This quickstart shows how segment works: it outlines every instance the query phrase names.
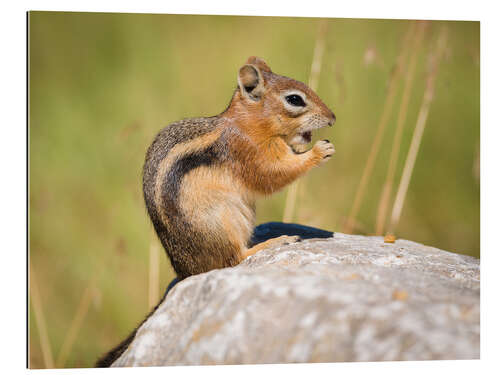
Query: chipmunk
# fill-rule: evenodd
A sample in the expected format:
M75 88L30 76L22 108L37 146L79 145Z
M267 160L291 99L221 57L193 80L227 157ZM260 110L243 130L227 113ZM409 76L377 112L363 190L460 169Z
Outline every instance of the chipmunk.
M318 141L310 151L303 153L294 152L293 145L311 143L311 131L335 123L335 115L308 86L298 81L275 74L262 59L251 56L238 72L238 86L227 109L215 117L188 119L174 123L160 131L147 151L144 167L143 182L144 197L149 215L179 279L218 268L234 266L250 255L276 242L290 240L286 238L274 239L251 248L247 247L254 226L256 197L276 192L331 156L334 152L334 146L328 141Z
M237 79L238 85L226 110L217 116L202 118L192 118L173 123L159 132L147 151L143 172L143 192L148 213L159 238L179 279L219 268L235 266L247 257L273 244L290 242L297 239L286 236L271 239L252 247L248 247L254 226L256 198L278 191L314 167L328 160L336 150L328 140L318 141L309 151L301 153L293 151L296 145L310 143L313 130L333 125L336 119L334 114L308 86L296 80L275 74L263 60L257 57L250 57L239 70ZM115 358L104 358L97 365L109 365L124 351L135 335L135 330L119 347L108 354Z

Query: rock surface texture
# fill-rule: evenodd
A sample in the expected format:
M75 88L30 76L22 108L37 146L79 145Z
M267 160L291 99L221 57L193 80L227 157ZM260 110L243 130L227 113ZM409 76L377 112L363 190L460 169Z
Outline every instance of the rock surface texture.
M175 285L159 308L139 329L133 343L112 366L135 366L317 362L451 359L479 359L480 328L479 323L480 267L477 259L451 253L405 240L398 240L392 244L384 243L382 238L348 235L336 233L333 238L311 239L262 251L249 258L236 267L217 270L191 277Z

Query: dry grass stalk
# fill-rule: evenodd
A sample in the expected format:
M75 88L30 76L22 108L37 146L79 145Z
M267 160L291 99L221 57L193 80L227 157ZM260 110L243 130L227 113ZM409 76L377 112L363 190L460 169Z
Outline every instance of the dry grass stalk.
M397 120L395 133L389 161L388 169L385 182L382 191L377 212L376 225L376 234L382 236L387 219L387 213L396 171L396 167L399 156L402 136L408 110L409 102L415 74L417 62L417 58L427 23L426 21L420 21L418 27L406 75L401 104Z
M94 282L91 282L85 290L81 299L76 313L70 326L70 328L66 336L56 361L57 368L63 368L65 364L71 349L72 348L78 333L86 316L90 306L90 304L94 295L95 287Z
M322 18L319 22L318 32L316 40L308 85L314 91L316 91L318 85L325 45L327 30L327 20ZM287 193L284 211L283 220L285 222L291 222L294 215L296 204L299 181L297 180L289 186Z
M158 303L159 299L160 277L160 245L155 232L153 228L151 230L151 239L149 251L149 278L148 301L148 308L151 309Z
M288 187L283 217L283 222L290 222L292 221L296 203L298 188L298 181L295 181Z
M71 324L60 351L56 363L58 368L64 367L84 320L89 310L90 305L95 294L97 280L105 268L105 265L108 265L113 253L110 253L107 259L103 261L91 280L89 282L83 294L74 317ZM152 233L150 249L149 280L149 295L148 302L150 310L159 301L159 284L160 272L159 259L160 247L155 235L154 229L152 229Z
M322 61L324 52L326 39L327 29L328 24L326 19L321 19L319 22L318 34L317 37L313 57L308 85L313 91L316 91L318 87L319 78L321 70Z
M29 264L29 274L30 288L31 292L30 294L30 298L34 311L35 318L37 325L39 333L41 350L42 352L45 368L54 368L54 362L48 334L47 328L43 311L43 308L36 278L34 270L30 259Z
M355 197L351 210L343 228L343 232L351 234L363 199L368 181L371 176L376 158L379 150L381 141L392 110L399 76L404 65L410 48L410 41L414 34L415 22L412 22L408 30L403 39L401 51L396 61L395 67L390 78L387 94L382 113L374 140L371 147Z
M108 256L102 261L99 264L83 293L67 334L59 352L56 362L57 367L60 368L64 367L79 332L82 326L84 320L89 310L92 300L96 293L97 281L102 273L108 266L114 252L109 252Z
M418 116L405 164L393 207L388 232L393 234L399 222L406 195L418 153L426 123L430 107L434 96L435 88L435 82L438 71L439 63L444 53L446 45L447 33L446 28L443 28L438 39L432 66L428 75L422 104Z

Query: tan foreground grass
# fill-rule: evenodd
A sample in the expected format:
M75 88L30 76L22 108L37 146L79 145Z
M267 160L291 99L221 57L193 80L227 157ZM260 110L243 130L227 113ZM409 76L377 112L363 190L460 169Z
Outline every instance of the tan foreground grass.
M43 311L43 307L39 291L35 272L30 258L29 263L29 284L31 292L30 295L30 300L33 307L35 319L36 321L40 339L40 345L43 357L45 368L54 368L54 362L50 343L44 314Z
M434 97L435 87L435 82L438 71L439 63L444 53L446 47L447 31L446 27L443 27L439 36L435 50L431 52L432 64L428 75L422 103L420 108L410 146L406 160L403 169L403 173L401 178L392 210L388 233L394 234L400 219L410 181L421 142L427 119L430 107Z
M362 175L360 182L357 189L352 207L343 227L343 233L352 233L365 193L367 184L371 176L383 136L386 127L391 113L394 102L398 80L402 70L406 63L407 56L410 50L411 45L410 40L414 37L416 25L416 22L412 22L403 39L400 53L397 58L395 66L389 80L388 90L381 117L378 125L376 134L369 153Z
M102 274L108 267L114 255L114 252L109 252L106 258L103 259L98 265L95 271L91 273L92 275L85 288L64 340L55 363L57 368L62 368L64 367L88 313L92 302L94 298L98 293L97 283Z
M82 296L76 312L74 316L67 334L63 343L56 361L57 368L62 368L65 364L79 332L81 328L88 311L96 290L95 279L93 279L86 288Z
M382 235L387 221L387 213L396 171L396 167L399 155L403 132L408 110L414 79L417 63L417 58L420 51L421 43L428 23L425 21L420 21L417 30L411 55L406 75L402 98L397 120L396 127L386 177L379 201L376 220L376 235Z
M92 275L83 293L75 313L60 350L56 362L57 368L62 368L64 367L85 319L88 313L91 303L98 292L97 286L97 282L101 276L105 269L107 269L113 256L113 252L109 252L106 258L102 260L102 262L98 264L97 269L91 273Z

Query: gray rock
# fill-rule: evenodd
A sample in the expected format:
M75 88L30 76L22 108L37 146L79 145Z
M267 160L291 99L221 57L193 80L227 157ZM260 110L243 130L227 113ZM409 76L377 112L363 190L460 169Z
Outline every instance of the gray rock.
M158 310L139 329L133 343L112 366L194 365L201 364L235 364L445 359L479 359L480 328L479 323L480 267L478 259L451 253L405 240L398 240L393 244L386 244L381 237L358 236L335 233L335 238L311 239L263 251L249 258L236 267L217 270L185 279L174 287Z

